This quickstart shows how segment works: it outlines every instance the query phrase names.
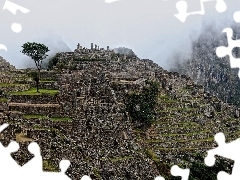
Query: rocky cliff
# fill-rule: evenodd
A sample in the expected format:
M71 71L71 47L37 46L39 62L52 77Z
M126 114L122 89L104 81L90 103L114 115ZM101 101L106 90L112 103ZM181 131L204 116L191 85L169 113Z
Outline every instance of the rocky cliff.
M170 71L175 71L181 74L185 74L192 78L198 85L203 85L206 91L208 91L213 95L215 95L225 102L240 106L240 93L239 95L240 81L238 75L239 68L231 69L230 64L229 57L219 58L216 54L216 48L220 46L228 46L227 42L227 38L226 34L221 32L217 30L212 26L207 26L203 31L203 32L197 40L193 42L192 47L192 56L188 59L184 59L180 61L177 59L173 59L173 67ZM233 39L238 39L240 36L239 26L231 26L234 32ZM239 48L234 48L232 53L235 58L240 58Z

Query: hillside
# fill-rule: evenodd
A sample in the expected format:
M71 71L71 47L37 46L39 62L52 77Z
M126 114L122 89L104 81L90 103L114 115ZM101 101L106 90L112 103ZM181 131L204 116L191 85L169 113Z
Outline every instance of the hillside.
M214 180L213 175L224 168L227 172L231 171L231 162L221 159L217 162L225 162L218 164L211 172L204 170L203 161L204 152L217 146L212 137L218 132L224 132L228 141L239 137L239 109L223 102L206 92L203 87L195 84L188 76L166 71L150 60L140 59L136 56L132 57L122 56L111 50L97 47L89 49L79 46L74 52L60 53L56 58L55 65L51 71L41 71L41 89L39 94L35 92L33 81L27 77L27 70L14 70L10 74L14 80L10 82L5 79L1 82L0 87L3 92L1 98L1 116L2 122L10 122L10 126L1 136L1 142L6 146L10 140L17 140L20 144L21 150L14 154L14 158L21 164L26 163L32 156L27 150L27 145L32 141L38 142L42 151L44 170L53 171L58 170L58 165L61 159L68 159L72 162L67 174L73 179L79 179L84 175L90 175L92 179L153 179L160 174L167 179L178 179L170 176L170 167L175 164L191 168L191 179L200 179L204 176ZM131 113L126 110L130 94L141 95L144 99L147 94L142 92L151 92L151 85L147 82L154 82L158 86L155 100L157 104L153 110L149 110L147 115L153 115L153 119L149 116L136 116L144 118L135 120ZM145 115L143 107L147 106L143 103L136 105L134 112ZM146 124L145 118L152 119Z
M226 33L221 32L222 30L218 30L213 26L209 26L204 29L202 33L197 40L192 43L192 53L190 58L185 58L179 62L179 59L174 59L171 71L175 71L189 76L199 85L204 86L205 90L218 97L223 101L240 107L240 93L239 95L240 81L238 75L239 68L231 69L229 57L219 58L216 54L216 48L220 46L228 46ZM239 26L234 25L232 28L234 32L232 38L235 39L239 39L240 31L239 32ZM235 58L240 58L239 48L235 47L232 52Z

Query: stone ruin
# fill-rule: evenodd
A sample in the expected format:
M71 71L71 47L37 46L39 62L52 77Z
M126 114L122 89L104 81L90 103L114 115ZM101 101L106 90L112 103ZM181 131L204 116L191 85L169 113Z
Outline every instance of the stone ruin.
M78 43L77 47L78 48L73 51L75 52L70 52L60 53L60 59L59 57L60 62L69 63L73 63L73 61L76 65L78 62L79 61L104 61L113 59L114 51L109 49L109 46L107 46L107 49L101 48L98 47L100 46L95 45L95 47L93 47L93 43L91 43L91 49L90 49L83 47ZM68 63L67 65L69 65Z
M209 96L203 87L196 85L189 77L165 70L149 59L118 57L109 47L105 50L91 43L91 49L84 48L79 45L74 52L61 53L58 63L65 63L64 71L42 71L42 78L51 78L55 81L43 83L41 88L52 89L58 89L59 93L55 95L43 94L38 96L20 95L7 95L8 102L2 102L1 117L1 123L9 122L10 126L3 134L1 140L4 145L17 138L16 134L20 134L22 138L18 139L22 149L13 156L21 165L31 158L26 148L30 141L35 141L40 145L44 162L51 162L57 171L60 159L65 158L71 160L71 165L67 173L72 179L78 179L83 175L90 175L92 179L152 179L161 174L153 159L149 158L144 152L146 148L158 149L156 144L146 145L145 140L153 137L155 132L154 126L146 130L146 137L137 136L135 132L136 125L132 122L125 105L125 97L127 93L142 90L147 79L156 81L160 84L159 96L169 96L171 101L177 101L181 103L169 104L163 101L158 103L159 118L173 114L178 117L166 122L166 126L172 127L183 120L180 116L186 116L189 112L180 112L181 108L192 108L195 114L204 115L200 117L189 117L187 121L202 124L211 121L217 124L209 129L214 133L221 129L222 123L218 124L217 119L221 117L222 122L228 117L239 118L239 109L222 102L217 98ZM175 148L169 154L160 150L155 151L160 160L165 159L177 163L182 162L177 158L177 153L182 154ZM187 146L178 142L161 144L163 148ZM24 114L28 113L45 115L45 118L25 118ZM52 121L51 118L56 116L71 118L71 121ZM203 152L202 146L211 146L212 142L197 142L198 149ZM174 140L175 136L170 137L160 136L159 140L166 141ZM16 70L11 76L19 78L25 74ZM27 90L35 85L24 80L26 88L18 91ZM184 129L178 126L179 139L183 130L188 131L192 128ZM18 90L14 89L3 90L7 93ZM202 138L201 133L190 138ZM2 82L7 82L7 77ZM167 128L161 132L167 132ZM202 97L201 101L196 98Z

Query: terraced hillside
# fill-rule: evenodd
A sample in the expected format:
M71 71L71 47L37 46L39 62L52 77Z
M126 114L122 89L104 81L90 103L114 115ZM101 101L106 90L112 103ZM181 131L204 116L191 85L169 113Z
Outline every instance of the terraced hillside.
M23 89L13 89L3 90L1 105L1 123L9 121L10 125L1 135L1 141L6 147L10 140L17 140L22 148L12 156L21 164L26 163L32 156L27 150L27 146L32 140L40 144L44 170L51 171L58 171L60 159L69 159L72 163L67 173L73 180L78 179L86 173L93 179L153 179L160 174L167 179L178 179L170 177L170 167L175 164L185 167L196 167L195 161L201 161L205 151L217 146L213 139L214 135L219 132L224 132L228 141L239 137L239 109L222 102L216 97L210 96L202 87L195 85L191 79L183 75L166 71L150 60L141 60L136 57L130 58L120 57L113 60L71 61L71 56L67 54L70 60L67 65L68 69L47 72L41 77L46 77L39 94L34 91L34 84L25 80L21 81ZM126 108L127 95L133 92L141 92L147 85L147 80L158 83L157 105L154 110L155 117L151 125L139 129L139 124L135 122ZM191 175L191 179L200 179L197 172ZM225 168L229 168L232 163L225 160ZM9 84L20 83L17 76L15 80ZM223 167L217 166L218 170ZM61 60L65 59L63 54Z
M239 138L240 129L239 112L238 108L231 106L222 102L216 97L209 96L209 93L205 92L203 88L194 84L190 80L190 84L186 84L179 89L170 87L173 85L170 80L168 86L172 89L167 88L163 89L161 87L158 98L158 104L156 108L157 115L155 120L149 128L145 131L139 129L135 129L135 132L138 137L138 141L145 145L145 151L152 160L160 167L160 172L168 176L169 172L164 171L164 166L168 167L177 164L181 167L188 168L193 167L194 159L200 154L201 158L206 155L206 151L218 146L214 140L214 135L219 132L223 132L225 134L227 142ZM174 74L176 75L175 80L180 78L177 73L168 73L170 77ZM193 176L194 180L199 178ZM200 163L204 166L203 162ZM184 83L184 78L182 80Z

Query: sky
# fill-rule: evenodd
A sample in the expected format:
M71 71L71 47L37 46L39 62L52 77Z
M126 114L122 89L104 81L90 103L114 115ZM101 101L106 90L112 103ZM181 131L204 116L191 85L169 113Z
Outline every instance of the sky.
M125 47L132 49L139 58L146 59L150 59L165 69L169 69L172 64L169 63L174 53L178 52L183 56L188 56L191 52L191 42L198 37L204 28L204 24L217 24L228 27L233 21L233 13L240 10L240 0L225 0L227 5L227 10L223 13L218 13L215 8L216 0L212 0L204 3L205 15L193 15L188 17L184 23L178 20L174 15L178 13L176 6L177 0L121 0L111 3L105 3L105 0L40 0L8 0L30 10L29 14L18 11L15 15L6 9L2 9L0 16L0 26L1 30L0 37L0 44L4 44L9 49L6 51L0 48L0 55L17 68L34 67L33 60L21 53L21 46L26 42L34 42L43 43L50 48L49 56L53 55L57 52L65 52L74 51L79 43L83 46L89 48L91 43L96 44L104 48L110 45L110 48ZM201 9L200 0L186 0L188 7L188 12L198 11ZM13 22L22 24L22 31L18 33L12 32L11 27ZM6 0L0 0L0 7L4 6ZM222 33L220 29L219 33Z

